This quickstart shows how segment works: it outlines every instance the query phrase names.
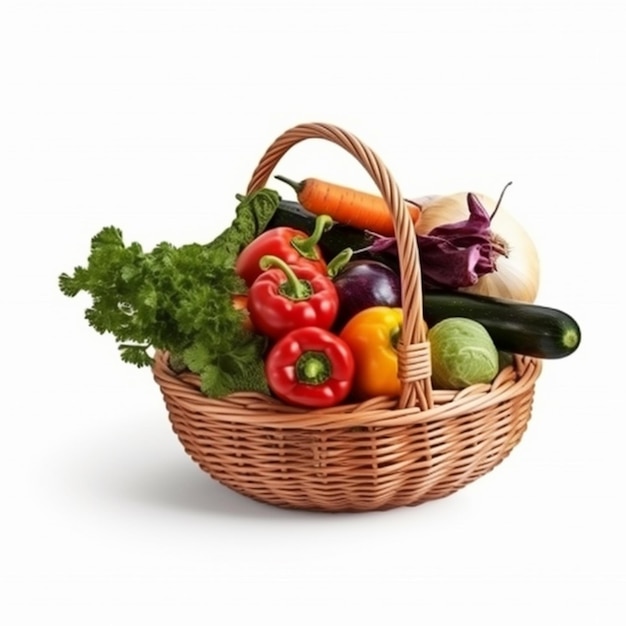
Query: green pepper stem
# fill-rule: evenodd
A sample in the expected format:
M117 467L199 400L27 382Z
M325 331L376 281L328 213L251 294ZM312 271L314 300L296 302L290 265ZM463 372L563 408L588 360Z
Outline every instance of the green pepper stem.
M331 377L332 368L331 363L328 357L324 352L318 351L306 351L299 356L295 365L296 377L298 382L311 385L317 385L325 383Z
M331 259L327 266L327 274L329 278L334 279L347 264L350 260L354 253L353 249L348 247L339 252L336 256Z
M319 255L315 249L324 233L332 227L333 221L331 217L327 215L319 215L315 220L314 230L309 237L303 237L297 236L292 238L291 244L298 252L302 256L310 260L320 260Z
M390 333L390 343L393 349L396 350L399 342L401 338L401 330L399 327L395 327Z
M286 280L280 286L279 292L284 296L293 300L307 300L312 294L312 287L308 281L299 279L291 267L285 261L278 257L273 255L264 255L260 260L259 265L262 270L265 271L271 268L275 268L279 269L284 273Z

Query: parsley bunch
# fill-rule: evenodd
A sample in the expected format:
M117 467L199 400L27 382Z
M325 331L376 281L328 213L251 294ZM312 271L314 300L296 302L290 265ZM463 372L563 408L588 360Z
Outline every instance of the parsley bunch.
M233 306L233 295L245 293L247 287L234 270L236 257L242 249L265 229L281 199L273 190L263 189L247 196L240 196L235 218L231 225L214 240L206 244L193 243L177 247L167 242L161 243L147 253L137 241L125 246L121 230L113 226L106 227L93 237L86 267L76 267L72 275L64 273L59 276L59 287L66 296L73 297L82 291L91 294L92 304L84 313L89 325L101 334L109 333L115 336L122 360L140 366L150 366L154 349L169 352L171 365L179 369L187 368L200 375L202 391L209 396L218 397L237 391L268 391L263 369L263 355L266 339L244 328L244 313Z

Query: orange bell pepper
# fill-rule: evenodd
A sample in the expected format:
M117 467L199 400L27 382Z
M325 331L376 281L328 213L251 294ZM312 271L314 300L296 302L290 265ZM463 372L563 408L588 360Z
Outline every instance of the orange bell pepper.
M363 400L380 395L395 396L400 394L401 386L398 376L398 362L396 344L399 338L403 316L401 308L378 306L362 310L350 319L341 331L340 336L349 346L353 354L355 362L355 371L352 391L356 399Z

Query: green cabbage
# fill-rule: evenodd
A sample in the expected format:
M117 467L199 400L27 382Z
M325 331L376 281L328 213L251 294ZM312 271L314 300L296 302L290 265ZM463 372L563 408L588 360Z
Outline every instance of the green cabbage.
M428 332L431 350L432 374L433 387L440 389L462 389L473 384L492 382L499 370L499 356L498 351L485 327L472 319L459 317L451 317L443 320L434 325Z

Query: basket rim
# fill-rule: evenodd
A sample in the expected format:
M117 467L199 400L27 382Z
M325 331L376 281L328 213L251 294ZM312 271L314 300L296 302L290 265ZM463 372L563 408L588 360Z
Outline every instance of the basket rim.
M477 384L458 391L448 390L433 390L433 406L424 410L418 406L406 407L397 407L397 398L379 396L363 402L343 404L324 409L306 409L285 404L275 398L256 392L239 392L220 398L210 398L200 390L200 377L192 372L176 373L169 366L169 354L164 351L157 351L154 356L152 368L154 378L161 390L167 405L182 406L198 420L218 420L231 423L250 424L271 428L320 430L365 427L405 426L439 420L444 421L492 408L502 403L508 402L525 393L529 387L533 387L542 370L542 359L514 354L513 363L503 368L491 384Z

